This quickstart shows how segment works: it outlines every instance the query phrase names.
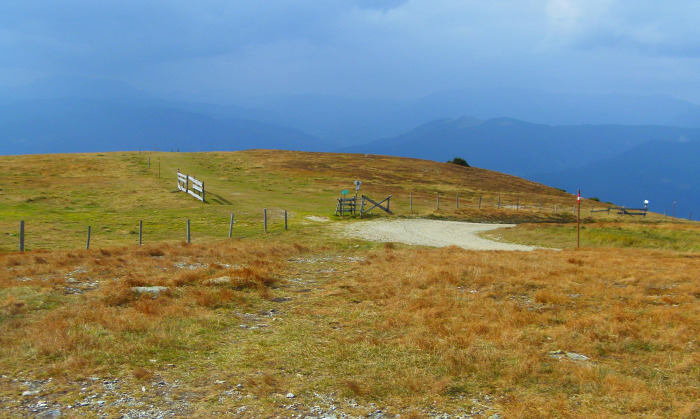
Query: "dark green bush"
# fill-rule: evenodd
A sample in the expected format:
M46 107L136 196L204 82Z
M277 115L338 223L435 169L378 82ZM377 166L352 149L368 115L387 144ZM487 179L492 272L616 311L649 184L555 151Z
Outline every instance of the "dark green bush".
M448 163L450 163L462 166L469 167L470 167L466 160L460 157L456 157L452 160L447 162Z

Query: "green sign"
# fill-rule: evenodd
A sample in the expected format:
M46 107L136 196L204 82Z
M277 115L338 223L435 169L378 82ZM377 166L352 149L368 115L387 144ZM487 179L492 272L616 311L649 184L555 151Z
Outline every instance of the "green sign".
M350 192L347 190L343 190L340 192L344 195L346 195Z

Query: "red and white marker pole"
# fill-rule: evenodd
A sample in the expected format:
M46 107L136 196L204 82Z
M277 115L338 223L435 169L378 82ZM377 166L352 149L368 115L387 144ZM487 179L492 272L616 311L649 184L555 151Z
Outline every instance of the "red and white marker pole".
M581 201L581 192L579 188L578 192L577 201L578 208L577 223L577 248L580 248L580 221Z

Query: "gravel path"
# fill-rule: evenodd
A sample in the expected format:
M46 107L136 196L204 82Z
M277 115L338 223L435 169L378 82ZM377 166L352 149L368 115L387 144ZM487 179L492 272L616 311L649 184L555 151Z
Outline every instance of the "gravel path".
M384 220L368 221L349 224L342 226L345 235L372 241L385 242L397 242L415 245L420 245L440 247L444 247L453 245L472 250L516 250L527 251L534 250L535 247L497 242L479 237L477 233L507 227L516 227L512 224L488 224L419 219L403 219L399 220Z

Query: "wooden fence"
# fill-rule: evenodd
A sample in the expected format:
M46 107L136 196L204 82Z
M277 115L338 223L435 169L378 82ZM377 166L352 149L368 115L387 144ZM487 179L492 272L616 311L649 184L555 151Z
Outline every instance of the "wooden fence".
M177 175L178 183L177 182L178 189L191 195L200 201L205 202L205 193L204 182L197 179L193 176L181 173L178 169Z

